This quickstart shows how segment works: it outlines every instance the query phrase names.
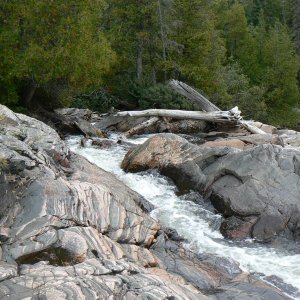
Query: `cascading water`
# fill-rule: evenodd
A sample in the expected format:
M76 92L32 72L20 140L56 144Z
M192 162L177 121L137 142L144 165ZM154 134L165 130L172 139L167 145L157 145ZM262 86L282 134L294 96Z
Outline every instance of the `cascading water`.
M284 280L280 284L284 285L284 283L292 285L296 289L288 288L290 294L296 299L300 299L300 254L295 254L287 250L271 248L266 246L257 244L250 240L240 244L225 240L219 232L217 227L220 223L221 216L217 215L204 205L200 205L188 200L189 196L180 196L176 195L176 187L171 181L156 172L151 171L134 174L130 173L126 173L119 167L128 149L128 146L120 145L116 145L109 149L101 149L88 145L85 147L80 147L80 137L71 137L66 141L72 151L81 155L105 170L114 174L129 187L142 195L157 208L151 212L152 217L160 221L161 225L176 229L178 233L189 241L188 247L200 252L212 253L229 258L239 262L241 269L248 272L263 273L265 277L274 275ZM150 136L128 140L133 144L140 144L147 140ZM201 200L201 195L190 194L190 196ZM117 136L112 136L111 139L117 139Z

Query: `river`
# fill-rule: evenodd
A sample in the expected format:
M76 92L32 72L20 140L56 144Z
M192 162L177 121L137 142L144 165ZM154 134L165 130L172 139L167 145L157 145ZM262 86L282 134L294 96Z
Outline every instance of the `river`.
M128 144L116 145L109 149L100 149L89 144L85 147L80 147L80 137L69 137L66 142L72 151L81 155L105 170L114 174L129 187L142 195L157 208L151 212L152 217L158 220L162 225L176 229L178 233L189 241L185 246L190 248L194 251L216 254L237 261L240 265L241 269L247 272L254 273L258 273L261 278L271 282L276 282L277 286L286 287L289 292L289 295L296 299L300 299L300 255L286 249L278 248L272 248L266 245L259 244L250 239L240 243L229 241L224 239L218 230L221 218L221 216L214 213L212 209L205 203L201 204L201 195L192 192L191 194L183 196L177 195L175 186L173 182L154 171L145 172L133 174L124 172L120 167L121 162L129 148ZM132 144L140 144L147 140L148 136L135 139L131 139L127 141ZM118 135L112 135L111 140L118 140ZM188 199L197 198L197 203Z

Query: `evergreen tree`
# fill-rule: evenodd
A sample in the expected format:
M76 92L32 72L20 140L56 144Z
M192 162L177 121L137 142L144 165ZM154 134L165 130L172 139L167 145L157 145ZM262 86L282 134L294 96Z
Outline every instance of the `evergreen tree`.
M29 105L37 89L52 92L51 98L62 99L67 95L72 94L72 90L82 89L99 86L104 73L108 71L111 64L114 59L114 54L108 42L99 29L105 4L102 0L72 0L68 1L60 0L54 1L32 0L13 0L11 1L2 1L0 5L0 20L1 24L0 35L1 52L0 69L0 86L5 90L4 97L1 101L7 104L9 95L13 95L12 100L17 100L17 91L21 84L26 87L23 96L24 103Z
M292 18L292 27L295 45L297 53L300 55L300 0L293 0L293 4L292 7L293 11Z
M189 1L179 0L174 0L174 4L173 19L176 20L176 27L172 36L177 43L182 46L182 51L177 54L178 70L180 74L180 78L189 82L203 91L216 101L222 99L222 90L220 84L220 71L226 55L226 48L218 30L217 31L213 2L205 0L193 0Z
M163 51L161 44L162 43L159 10L158 1L127 1L113 0L109 2L109 9L106 11L109 16L108 20L105 25L107 33L112 44L118 55L118 65L115 71L123 73L125 71L133 79L140 81L151 76L154 83L156 81L155 74L158 70L157 63L157 56L160 57Z
M230 8L225 15L225 19L224 30L226 41L228 51L228 55L233 57L237 55L238 50L245 41L247 37L248 31L247 19L245 13L244 7L240 4L236 2Z
M278 21L284 23L286 16L286 8L288 2L292 0L240 0L245 7L248 20L251 25L258 26L261 12L262 11L267 24L272 26Z
M297 73L299 69L299 57L296 56L290 35L287 28L279 23L277 23L268 33L263 50L263 56L265 67L265 75L263 79L264 84L267 89L266 98L267 104L271 112L279 111L283 114L288 107L294 107L298 104L299 96L299 90L297 84Z

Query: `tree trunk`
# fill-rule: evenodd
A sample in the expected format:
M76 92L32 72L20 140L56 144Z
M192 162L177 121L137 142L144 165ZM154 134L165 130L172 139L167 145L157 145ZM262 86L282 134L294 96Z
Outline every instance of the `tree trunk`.
M161 1L159 0L157 0L158 6L158 10L160 25L161 36L162 46L162 57L164 62L166 62L167 57L166 54L166 37L164 27L165 27L163 15L161 4ZM167 79L167 75L165 69L164 71L164 76L165 82Z
M176 119L189 119L220 123L225 123L238 124L241 118L240 116L240 112L237 107L236 107L229 111L200 112L198 111L168 110L160 109L153 109L141 111L130 111L118 112L113 116L120 117L130 116L133 117L170 117Z
M143 71L143 52L144 42L142 37L140 36L138 39L137 56L137 79L140 80L142 79Z
M175 80L171 80L169 83L170 86L179 93L187 98L194 103L195 103L203 110L207 112L221 112L221 110L202 95L189 86L182 82ZM238 116L237 123L238 124L242 126L250 132L256 134L266 134L265 132L258 128L253 124L250 123L252 122L242 120L241 116L240 118L240 111L238 111L238 108L235 108L230 111L236 110L239 112Z
M175 80L171 80L169 83L170 86L179 93L184 96L197 105L203 110L207 112L219 111L221 110L198 92L189 86L182 82Z
M254 125L250 123L252 122L250 121L245 121L241 120L240 122L242 126L250 132L254 134L266 134L266 132L265 132Z
M31 102L38 86L38 85L32 77L29 84L24 97L24 105L29 108L31 106Z
M158 117L154 117L136 126L124 133L125 137L127 137L127 138L137 134L139 134L145 130L147 128L154 125L155 124L159 121L159 119Z

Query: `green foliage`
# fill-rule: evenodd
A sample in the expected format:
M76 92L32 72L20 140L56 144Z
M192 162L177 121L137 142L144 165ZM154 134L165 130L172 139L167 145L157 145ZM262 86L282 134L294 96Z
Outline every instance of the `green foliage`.
M227 12L225 15L224 30L228 52L228 56L235 56L236 52L239 47L244 44L247 37L248 31L248 27L244 7L240 4L236 2Z
M279 110L283 102L287 105L296 106L299 99L299 89L297 85L296 75L299 69L300 65L299 57L295 57L295 53L290 36L286 27L278 23L269 31L262 49L263 53L263 62L265 66L265 75L263 79L264 83L267 88L267 100L270 106Z
M150 86L146 88L140 88L140 96L138 102L140 107L144 109L152 108L173 109L184 109L188 110L194 108L193 105L188 102L185 98L181 96L169 87L169 86L162 84L155 84L157 85Z
M0 157L0 173L1 175L1 171L5 169L7 167L8 163L6 158Z
M259 120L264 122L268 122L267 111L267 107L265 103L264 98L265 91L263 87L255 86L251 86L249 78L243 74L241 67L236 63L232 63L223 68L222 77L224 81L223 83L226 89L226 94L227 96L223 98L225 100L219 105L224 109L229 109L235 106L239 106L243 114L246 119L250 119Z
M299 111L298 111L287 105L285 105L279 110L270 108L268 111L268 121L269 123L279 127L285 127L294 128L298 127L298 131L299 129L299 123L300 115Z
M291 118L297 123L296 115L293 112L292 108L298 106L299 96L299 89L297 81L297 74L300 68L299 59L295 52L290 32L287 26L275 21L273 26L267 25L266 18L262 9L258 17L258 26L254 27L245 27L245 16L240 4L235 3L229 13L228 22L234 24L231 28L236 29L235 24L243 24L243 29L238 30L239 36L238 43L234 43L234 47L230 47L231 58L238 62L241 67L240 74L245 74L249 81L248 84L243 90L243 97L239 97L240 101L235 101L243 111L248 112L247 107L243 107L243 103L247 103L251 98L250 102L253 110L262 109L262 114L257 115L249 112L249 115L263 121L268 121L278 125L292 124ZM232 34L226 34L228 45L232 45ZM234 16L239 16L240 21L234 21ZM225 84L230 90L230 79ZM254 93L254 98L250 96ZM238 35L234 30L236 37ZM235 11L240 13L234 13ZM249 100L243 100L244 98Z
M149 108L169 108L190 109L194 108L165 84L170 79L179 79L200 90L212 101L222 108L228 109L235 105L239 106L246 117L281 125L297 123L298 116L293 108L298 107L299 97L299 57L294 48L299 52L299 0L163 0L69 0L46 1L42 0L5 0L0 3L0 102L12 106L20 105L20 98L29 103L31 93L46 107L67 106L87 107L102 112L114 107L122 109Z
M286 19L291 1L292 0L241 0L245 7L248 20L250 24L257 26L259 22L261 11L263 14L267 24L273 26L277 21L284 22Z
M68 1L60 0L53 1L33 0L14 0L10 1L2 1L0 5L0 22L1 26L0 37L1 52L0 69L0 85L4 90L4 98L0 100L5 103L16 102L16 92L20 83L32 83L41 89L49 89L53 84L67 86L69 94L75 90L97 86L101 85L103 73L108 71L114 58L114 54L108 42L103 34L99 29L102 19L102 13L105 8L105 3L101 0L72 0ZM63 92L59 97L64 98Z
M162 65L162 44L160 32L160 28L158 10L158 1L135 0L133 1L126 0L122 1L116 0L112 0L108 2L109 6L107 12L106 27L106 32L108 37L118 56L117 66L114 70L113 76L117 76L124 72L131 73L132 79L137 79L142 80L150 74L153 74L152 82L156 81L156 76L160 76ZM140 70L137 69L139 64Z
M99 89L101 90L97 90L90 92L92 93L83 93L76 96L74 98L71 105L74 107L81 108L88 108L94 111L102 112L106 112L117 106L119 102L118 98L112 95L105 90L103 89Z
M182 50L176 58L181 79L188 81L208 94L214 96L220 92L219 79L219 73L225 58L226 50L224 40L221 38L220 33L216 28L216 16L214 13L214 7L210 1L198 0L187 1L181 0L174 0L175 7L174 18L180 21L177 26L173 38L178 44L182 45Z
M300 5L299 0L290 0L289 11L288 9L287 19L291 28L292 28L292 32L296 50L299 55L300 55ZM287 2L289 1L287 0L286 0Z

